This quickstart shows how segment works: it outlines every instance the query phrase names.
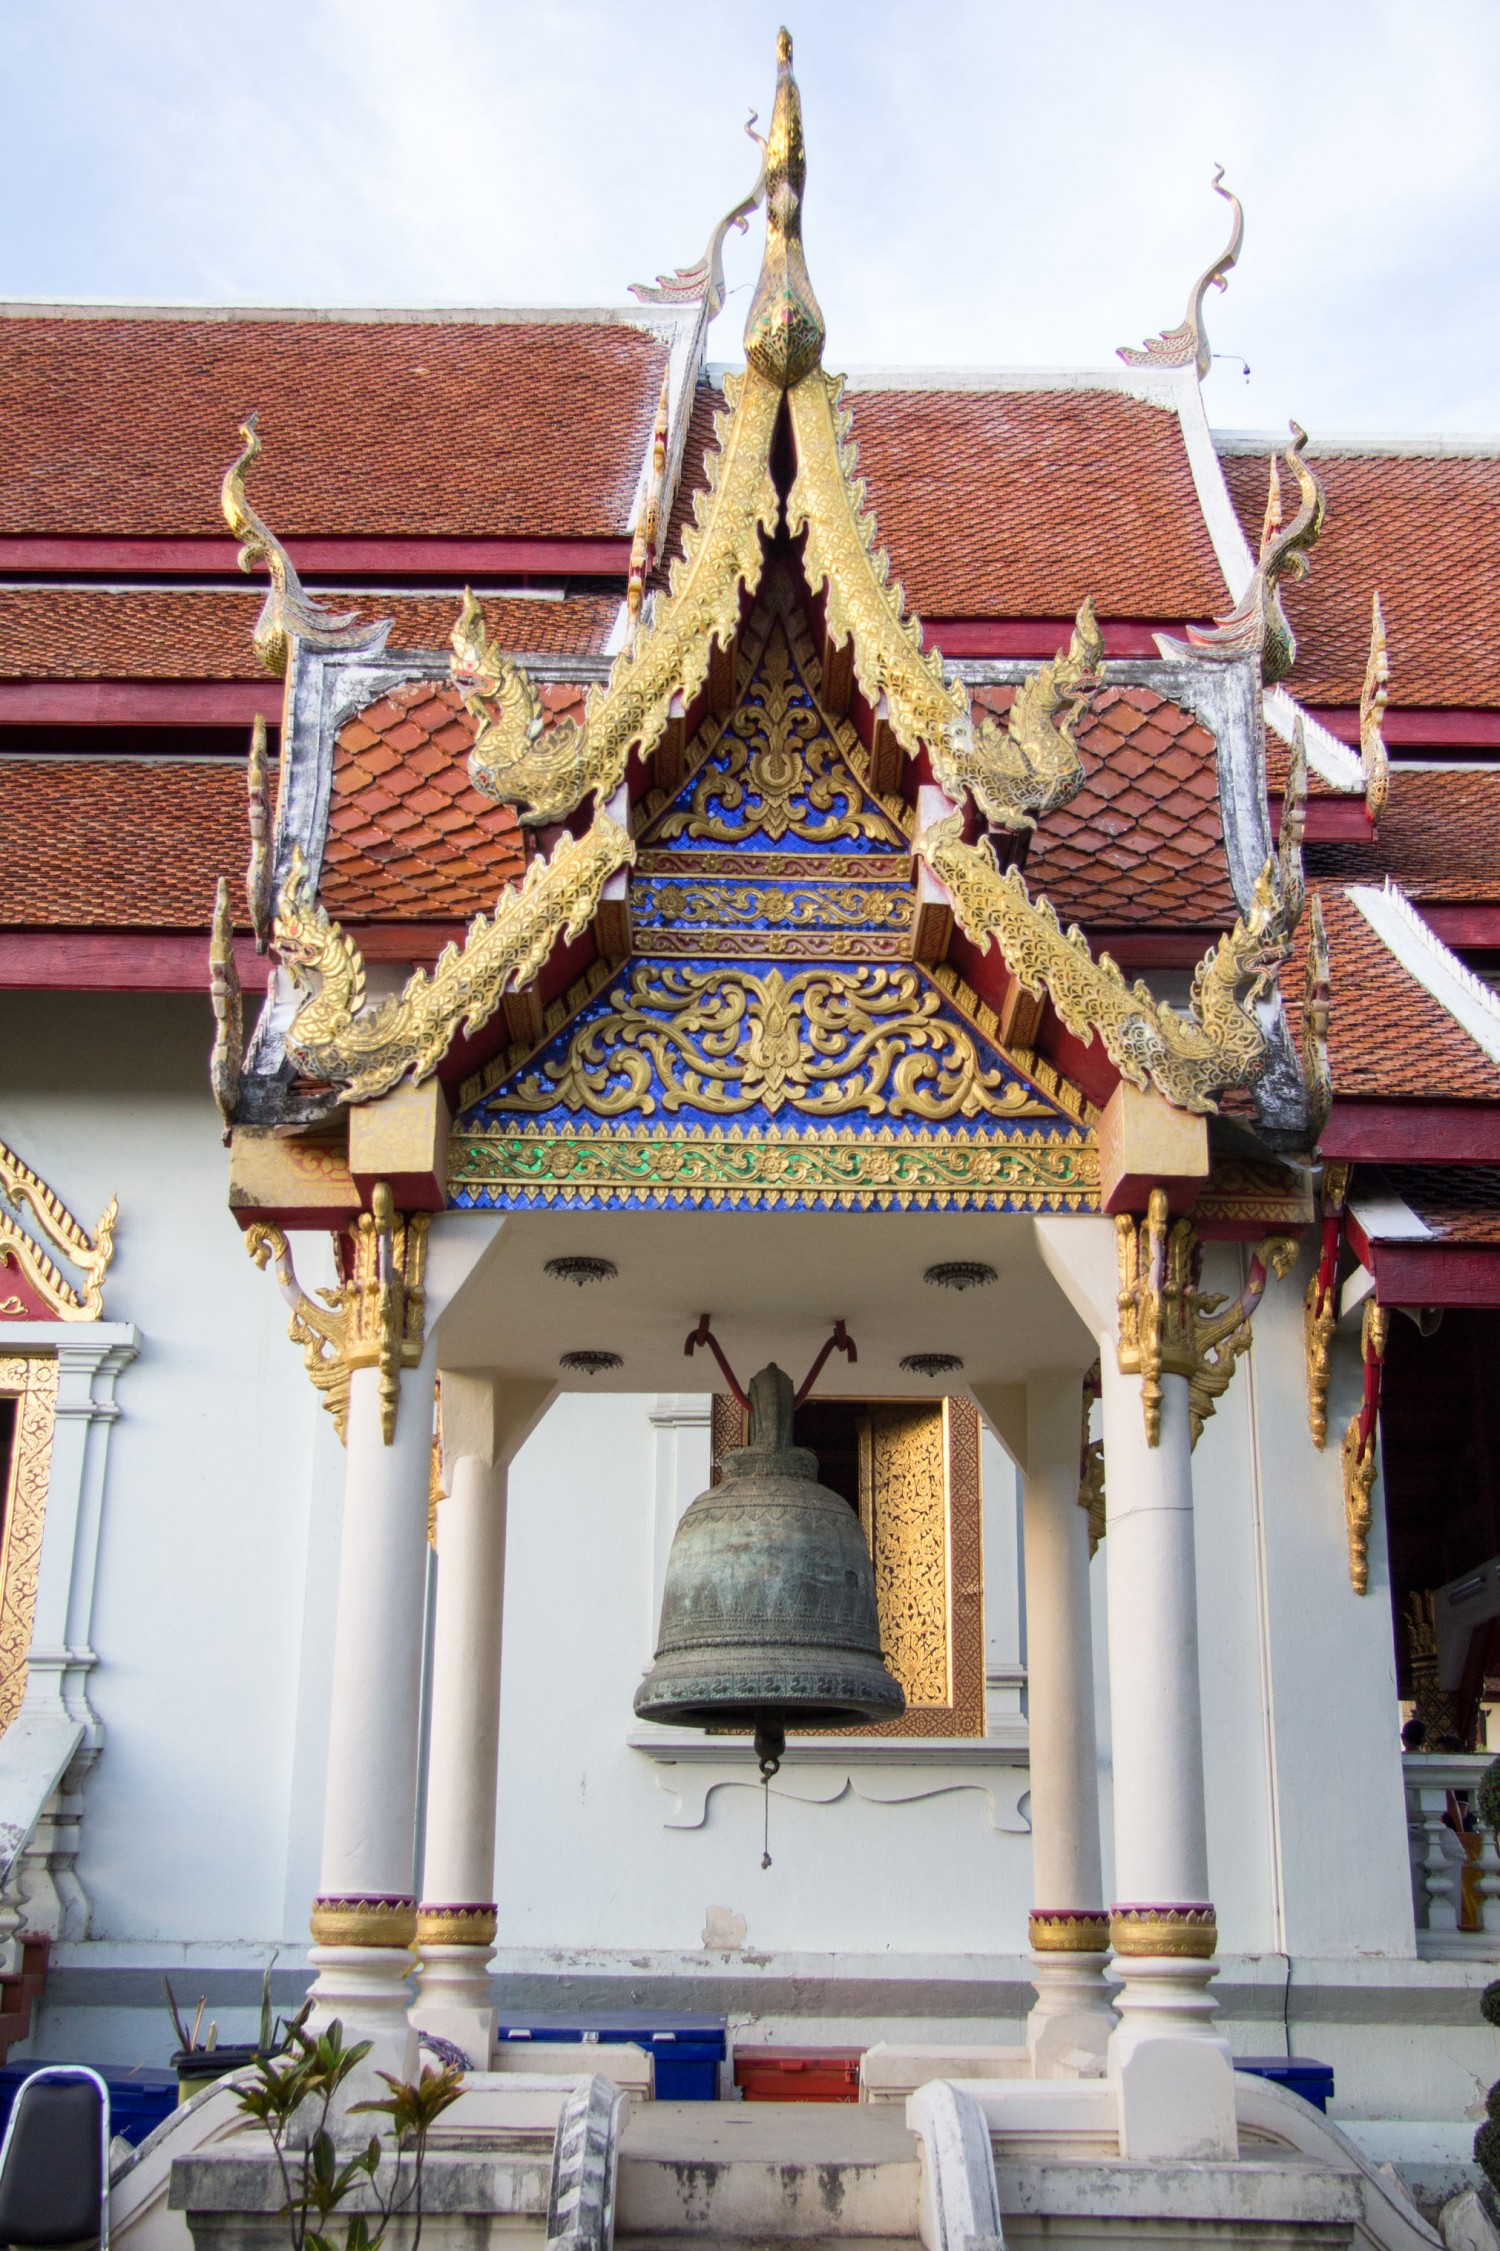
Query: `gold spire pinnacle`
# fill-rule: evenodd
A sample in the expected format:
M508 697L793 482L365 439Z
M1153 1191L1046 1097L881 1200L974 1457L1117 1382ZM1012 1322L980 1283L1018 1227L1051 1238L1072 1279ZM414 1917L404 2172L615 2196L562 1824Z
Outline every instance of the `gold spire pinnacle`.
M788 390L819 363L826 328L807 271L801 237L801 213L805 176L805 152L800 97L792 69L792 39L784 27L778 34L778 82L766 152L766 243L762 269L744 332L747 358L761 374Z

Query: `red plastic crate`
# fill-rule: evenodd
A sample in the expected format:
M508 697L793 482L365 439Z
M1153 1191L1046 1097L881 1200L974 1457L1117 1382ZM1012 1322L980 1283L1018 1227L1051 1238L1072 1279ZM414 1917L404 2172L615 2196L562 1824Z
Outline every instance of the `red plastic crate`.
M859 2097L860 2048L826 2048L783 2046L738 2048L734 2055L734 2082L746 2101L779 2102L856 2103Z

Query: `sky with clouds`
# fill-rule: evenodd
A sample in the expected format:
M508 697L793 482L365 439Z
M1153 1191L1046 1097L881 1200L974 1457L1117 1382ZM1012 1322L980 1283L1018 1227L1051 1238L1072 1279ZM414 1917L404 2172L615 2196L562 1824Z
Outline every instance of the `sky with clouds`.
M1246 203L1246 246L1226 296L1210 300L1209 415L1221 427L1272 429L1294 413L1315 436L1357 431L1499 433L1500 7L1495 0L930 0L787 0L809 136L806 242L835 366L1081 366L1180 318L1191 279L1223 243L1225 208L1208 190L1215 160ZM0 0L0 294L18 297L393 305L619 303L629 282L698 257L713 220L751 184L756 158L740 131L750 107L769 117L781 0L68 0ZM731 295L711 354L736 359L760 229L730 250Z

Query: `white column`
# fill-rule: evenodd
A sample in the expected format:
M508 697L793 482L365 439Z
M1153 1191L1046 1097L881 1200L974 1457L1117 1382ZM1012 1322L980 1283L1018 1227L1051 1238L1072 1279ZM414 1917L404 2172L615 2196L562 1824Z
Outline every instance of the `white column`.
M415 1914L413 1888L428 1500L433 1426L434 1350L430 1340L418 1367L401 1371L396 1426L390 1445L383 1440L378 1370L356 1367L350 1378L345 1499L336 1616L320 1887L312 1909L315 2027L340 2019L347 2035L375 2043L369 2066L410 2074L415 2045L406 2018Z
M1036 2077L1054 2076L1063 2057L1079 2050L1103 2056L1115 2022L1105 1972L1110 1930L1103 1897L1098 1804L1087 1515L1079 1504L1083 1372L1032 1374L1026 1386L1026 1461L1022 1487L1027 1628L1029 1752L1033 1874L1030 1931L1037 2001L1028 2019L1027 2040Z
M437 1571L422 1902L418 1911L419 1997L410 2014L413 2026L456 2043L477 2070L488 2069L496 2014L489 2003L489 1963L499 1920L494 1885L508 1465L555 1395L553 1385L445 1372L442 1381L445 1496L437 1509Z
M1109 2044L1109 2067L1121 2094L1122 2154L1145 2159L1234 2156L1237 2146L1229 2047L1213 2030L1216 1926L1209 1896L1199 1677L1188 1382L1178 1374L1163 1375L1158 1444L1147 1442L1140 1377L1121 1375L1112 1332L1101 1337L1107 1528L1106 1546L1117 1900L1111 1913L1120 2023Z

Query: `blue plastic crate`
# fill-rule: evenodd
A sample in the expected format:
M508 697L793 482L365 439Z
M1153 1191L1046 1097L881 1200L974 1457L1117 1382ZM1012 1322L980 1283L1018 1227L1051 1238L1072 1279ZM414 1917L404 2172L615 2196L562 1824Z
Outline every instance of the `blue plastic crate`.
M133 2071L101 2071L109 2094L111 2135L121 2135L133 2145L137 2145L178 2106L178 2087L174 2071L143 2067ZM0 2134L3 2130L20 2084L42 2065L37 2061L0 2064Z
M623 2027L599 2024L509 2026L497 2028L496 2040L574 2042L587 2038L610 2044L635 2043L653 2056L656 2096L661 2100L710 2101L718 2100L720 2069L726 2054L726 2031L722 2022L681 2021L663 2026L659 2021L653 2026Z
M1254 2057L1235 2057L1233 2066L1236 2070L1265 2078L1302 2097L1318 2110L1325 2112L1334 2094L1334 2068L1308 2057Z

